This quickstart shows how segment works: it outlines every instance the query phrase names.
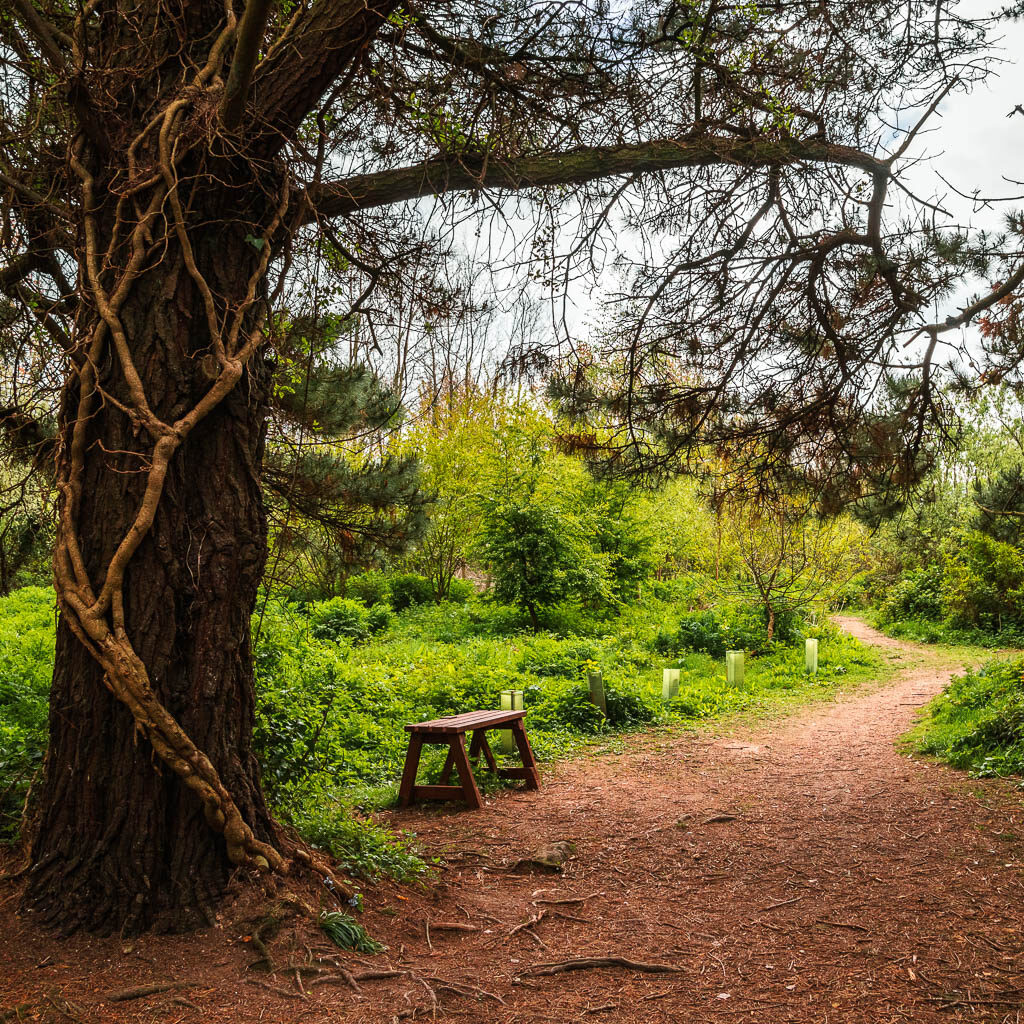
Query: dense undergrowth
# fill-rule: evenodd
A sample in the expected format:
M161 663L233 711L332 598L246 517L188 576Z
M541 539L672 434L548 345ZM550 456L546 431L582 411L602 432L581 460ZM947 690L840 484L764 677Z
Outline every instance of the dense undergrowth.
M939 758L978 777L1024 775L1024 657L994 662L954 679L946 690L929 705L921 722L907 737L908 744L917 752Z
M838 684L879 674L879 656L825 624L812 625L794 614L778 624L775 640L767 644L758 611L734 600L704 609L707 598L692 581L680 580L611 616L568 606L550 609L539 633L531 630L521 611L478 597L438 604L409 604L402 612L348 598L304 605L270 600L253 619L258 708L255 737L267 792L277 814L312 842L331 851L352 874L414 877L425 869L407 839L374 826L365 813L392 804L405 753L405 723L480 708L498 707L501 689L523 689L529 733L539 759L550 760L615 732L658 724L679 725L831 694ZM0 827L8 838L15 833L26 790L43 757L55 618L51 591L27 587L0 602ZM753 649L743 691L726 684L723 649ZM606 683L608 719L589 701L584 672L600 667ZM820 637L820 672L813 678L804 670L802 640L806 634ZM661 698L661 668L681 669L679 695L665 703ZM438 772L443 752L427 748L422 773ZM484 789L494 789L498 781L484 778Z
M951 540L948 555L927 566L906 571L888 588L885 596L873 611L873 621L890 636L916 642L989 647L1024 647L1024 555L1007 545L1002 545L976 534L970 534L961 545L954 547Z

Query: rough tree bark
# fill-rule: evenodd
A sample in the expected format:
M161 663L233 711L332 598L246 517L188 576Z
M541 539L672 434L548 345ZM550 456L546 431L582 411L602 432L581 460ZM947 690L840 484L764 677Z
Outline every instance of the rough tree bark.
M236 388L194 429L171 460L153 524L127 567L124 582L124 626L148 672L156 697L212 763L239 810L259 838L269 842L273 835L250 745L254 700L248 624L265 560L266 530L259 480L264 434L266 382L260 357L254 355ZM50 717L51 742L37 799L40 811L28 891L29 905L47 921L63 929L182 929L203 922L233 867L224 836L206 824L202 805L177 774L160 763L127 707L104 685L104 669L72 631L73 611L61 615ZM201 297L179 251L136 282L121 314L154 414L168 423L187 413L211 387L212 363L201 356L210 347ZM91 579L101 579L144 498L148 457L130 420L112 408L89 419L76 534ZM218 232L195 246L196 264L218 294L242 302L257 254L238 229ZM75 382L64 397L61 426L67 454L78 418L79 385ZM126 389L117 361L110 361L99 382L116 396Z

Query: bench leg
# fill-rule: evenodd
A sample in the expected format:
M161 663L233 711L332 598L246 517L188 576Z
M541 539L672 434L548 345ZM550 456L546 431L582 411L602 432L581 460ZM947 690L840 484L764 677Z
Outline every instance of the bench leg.
M452 771L455 765L455 757L453 749L450 747L439 778L439 784L444 785L448 784Z
M451 755L454 760L454 765L459 775L466 804L472 809L479 809L484 805L469 763L464 737L461 733L451 737Z
M539 789L539 774L536 761L528 741L522 718L511 722L512 734L520 754L524 769L524 777L527 788L534 790Z
M412 801L423 742L422 737L414 732L410 737L404 768L399 791L399 805L406 808Z
M473 732L473 737L469 752L470 759L478 758L482 752L490 770L497 775L498 767L495 758L486 738L486 730L482 729L478 729Z

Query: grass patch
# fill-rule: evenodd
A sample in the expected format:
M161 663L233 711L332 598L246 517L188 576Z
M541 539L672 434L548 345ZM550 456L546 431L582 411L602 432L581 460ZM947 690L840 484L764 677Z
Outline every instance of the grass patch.
M331 941L341 948L365 954L376 954L385 950L386 946L370 937L365 928L349 915L338 911L321 913L318 924Z
M310 842L330 852L352 876L372 879L387 875L412 883L431 871L410 838L375 824L371 812L394 804L407 743L404 724L482 708L498 708L501 689L523 689L529 734L538 759L549 762L597 744L617 744L626 732L657 727L675 731L738 716L759 717L834 695L838 690L886 675L886 658L828 625L788 622L784 642L767 643L757 637L757 617L747 605L722 603L712 613L693 609L688 601L649 598L614 615L601 615L568 605L549 614L546 631L532 633L517 610L476 598L461 604L413 605L377 627L357 628L365 614L352 600L311 607L272 601L254 623L257 708L254 739L268 796L275 813ZM13 837L26 787L41 762L46 736L47 698L52 667L54 626L51 591L28 587L0 602L0 828ZM685 646L741 648L744 641L756 641L761 653L747 659L745 688L728 686L722 658ZM609 718L605 719L589 700L586 672L596 668L604 675ZM803 639L810 634L819 638L819 673L812 677L804 669ZM428 746L420 767L424 782L439 774L446 751ZM661 699L662 668L680 669L679 694L668 703ZM505 784L490 774L480 778L485 793Z

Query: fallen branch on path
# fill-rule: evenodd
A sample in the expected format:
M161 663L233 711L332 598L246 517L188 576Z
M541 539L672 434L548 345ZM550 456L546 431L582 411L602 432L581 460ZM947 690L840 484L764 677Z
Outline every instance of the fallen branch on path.
M524 929L529 928L537 924L547 916L548 910L541 910L537 913L526 920L515 926L508 932L509 938Z
M524 970L522 975L552 975L577 970L616 967L647 973L682 973L684 969L675 965L634 961L618 957L584 957L563 961L537 964Z
M496 994L464 982L452 981L435 976L427 976L418 980L433 982L439 990L451 992L464 997L473 996L492 999L500 1004L505 1005L504 999Z
M758 912L761 913L799 902L806 897L801 896L782 901L780 901L759 909Z

